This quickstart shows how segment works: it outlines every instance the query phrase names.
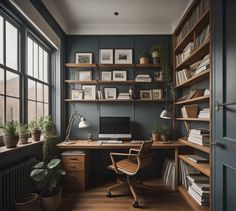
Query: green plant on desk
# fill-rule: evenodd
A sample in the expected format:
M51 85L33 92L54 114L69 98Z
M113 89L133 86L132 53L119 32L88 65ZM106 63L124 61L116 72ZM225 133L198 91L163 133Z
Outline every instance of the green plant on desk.
M170 127L167 125L163 125L165 124L161 125L160 126L160 136L162 141L168 141L168 137L170 133Z

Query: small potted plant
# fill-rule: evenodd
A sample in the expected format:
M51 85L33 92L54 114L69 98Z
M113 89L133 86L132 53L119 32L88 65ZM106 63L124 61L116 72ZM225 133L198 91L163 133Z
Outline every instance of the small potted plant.
M19 140L21 143L22 144L27 144L28 142L28 136L29 138L28 129L28 125L26 124L18 124L17 127L17 131L19 135Z
M169 126L167 125L161 125L160 128L160 137L162 141L168 141L168 137L170 130Z
M41 136L41 119L37 121L35 120L34 120L29 123L29 127L31 135L31 139L34 141L39 141Z
M18 142L19 137L17 131L17 127L18 123L15 121L11 121L5 124L5 125L2 123L0 123L0 128L4 135L3 138L4 143L7 148L12 148L16 147L16 146Z
M157 124L156 123L152 129L152 140L155 141L160 141L160 126Z
M160 62L160 45L156 45L152 46L152 47L150 51L151 54L153 59L153 63L155 64L159 64Z
M142 51L144 52L141 52L139 56L140 64L149 64L149 53L146 51Z

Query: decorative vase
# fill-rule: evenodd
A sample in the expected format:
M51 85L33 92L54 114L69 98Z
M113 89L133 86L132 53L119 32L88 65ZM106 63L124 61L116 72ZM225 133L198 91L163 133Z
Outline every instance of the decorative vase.
M160 141L160 137L159 134L155 133L152 133L152 140L155 141Z
M140 60L140 64L149 64L149 58L147 57L141 57Z
M18 134L17 136L4 136L3 139L4 143L7 148L15 148L18 142L19 138Z
M34 141L39 141L40 140L41 132L42 131L34 130L32 131L31 132L31 139Z
M34 193L28 193L30 194L26 194L22 196L16 200L16 210L19 211L32 211L32 210L36 211L40 211L40 202L38 194Z
M42 207L44 211L57 211L60 206L61 201L61 197L62 191L61 187L56 187L55 190L56 188L56 192L53 196L47 197L43 197L43 196L41 197Z
M160 63L159 52L158 51L154 51L152 52L153 64L159 64Z
M27 134L22 134L24 135L19 134L19 140L21 144L27 144L28 143L28 139L29 135Z

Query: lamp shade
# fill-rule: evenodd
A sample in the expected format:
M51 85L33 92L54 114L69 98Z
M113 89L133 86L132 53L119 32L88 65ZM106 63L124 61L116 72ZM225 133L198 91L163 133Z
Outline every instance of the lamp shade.
M167 119L171 119L172 115L173 114L169 111L165 109L161 112L160 117L160 118Z
M80 122L79 123L78 128L86 128L90 126L89 121L88 123L84 117L82 117Z

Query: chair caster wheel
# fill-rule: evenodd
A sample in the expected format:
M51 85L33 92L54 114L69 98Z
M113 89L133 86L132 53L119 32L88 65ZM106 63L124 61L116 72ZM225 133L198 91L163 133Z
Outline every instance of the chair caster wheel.
M137 201L133 201L132 204L133 208L138 208L138 202Z
M113 196L112 195L111 192L107 192L106 196L109 198Z

